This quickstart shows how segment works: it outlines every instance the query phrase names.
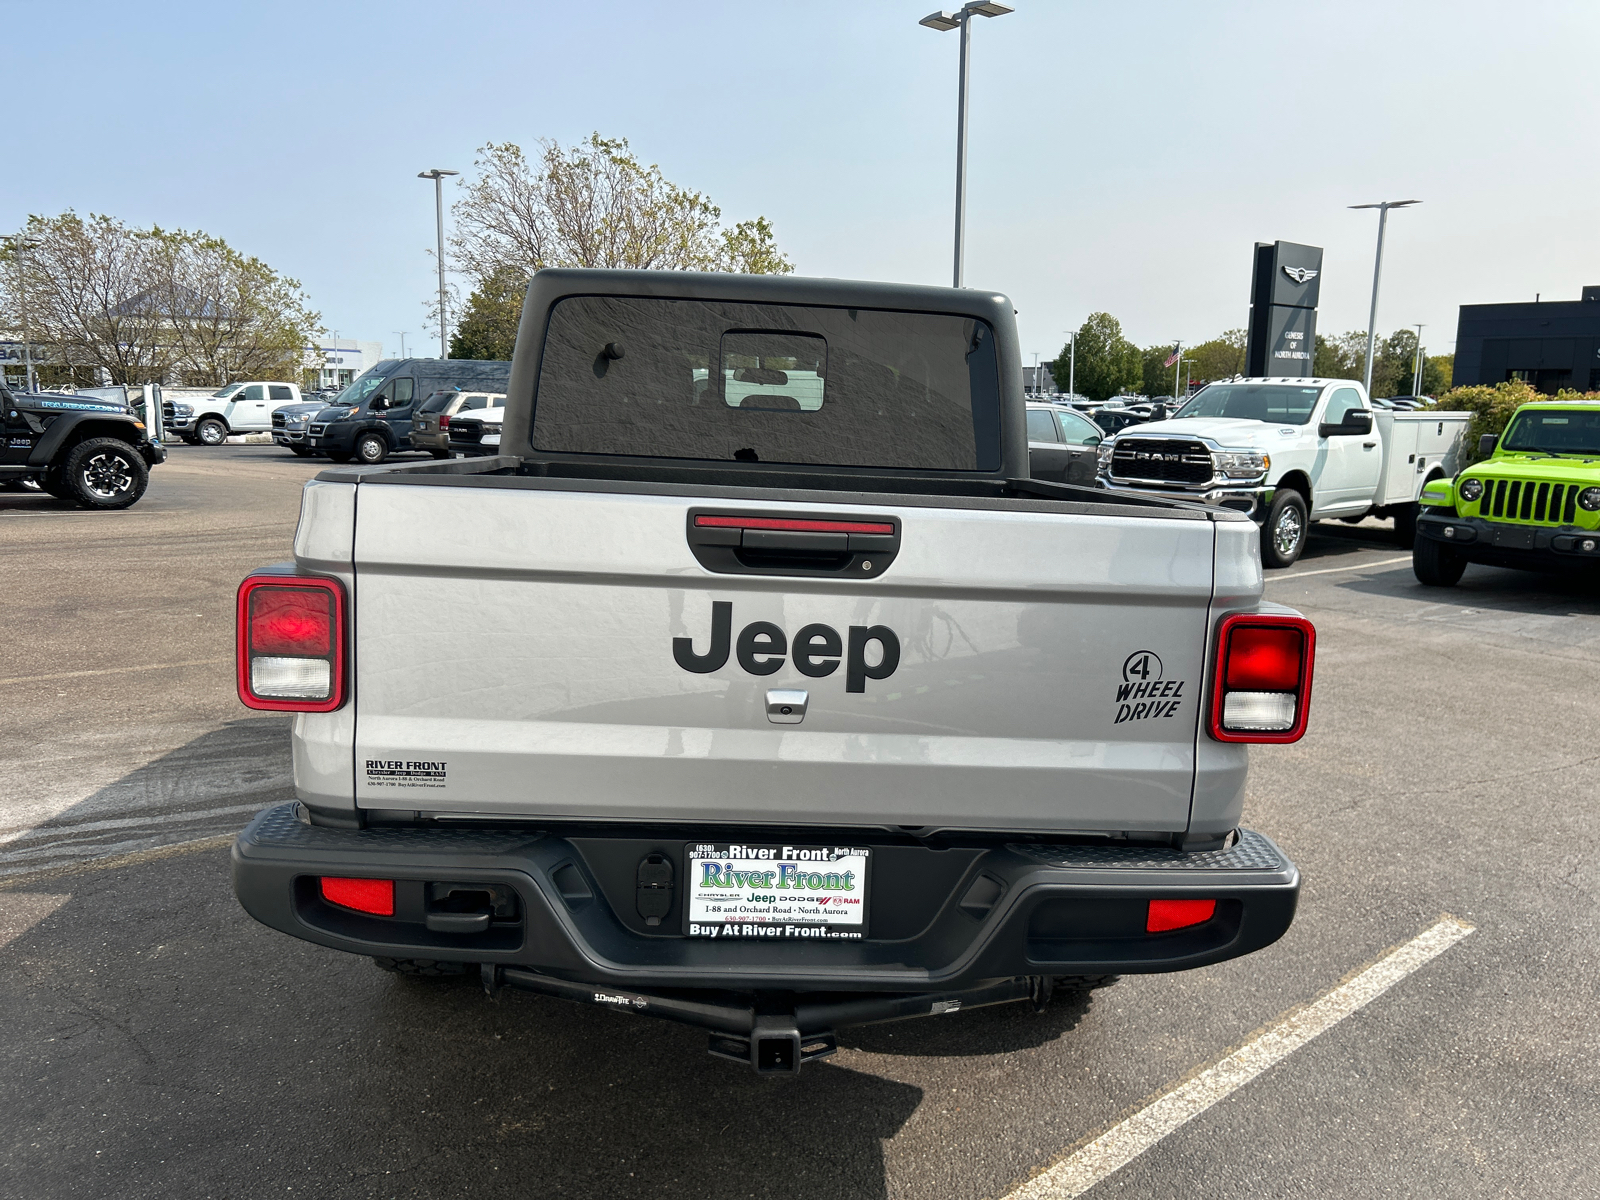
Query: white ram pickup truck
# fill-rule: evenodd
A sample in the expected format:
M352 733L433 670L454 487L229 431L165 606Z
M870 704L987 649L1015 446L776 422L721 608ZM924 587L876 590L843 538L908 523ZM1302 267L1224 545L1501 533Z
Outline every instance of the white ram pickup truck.
M1327 379L1251 378L1208 384L1169 419L1127 429L1098 447L1100 486L1115 492L1155 493L1237 508L1261 525L1261 558L1267 567L1288 567L1300 557L1313 519L1338 518L1355 523L1368 516L1394 519L1397 541L1408 548L1414 539L1420 492L1427 481L1454 475L1470 413L1374 409L1359 381Z
M542 270L529 283L497 456L325 472L306 485L292 561L248 576L238 594L239 690L250 708L293 712L294 803L260 813L236 841L235 892L250 914L279 931L417 975L473 970L491 992L508 985L705 1028L714 1053L780 1074L832 1052L838 1028L1095 988L1122 974L1195 968L1267 947L1293 920L1300 876L1268 838L1240 827L1249 743L1292 743L1306 728L1315 632L1301 615L1264 602L1255 525L1237 511L1029 479L1021 362L1008 298L975 290L675 272ZM473 616L462 635L417 639L417 619Z
M204 400L189 402L166 401L163 405L164 429L192 445L216 446L223 444L229 435L257 432L271 432L273 426L272 413L285 406L302 403L300 387L294 383L261 381L236 383L226 386Z

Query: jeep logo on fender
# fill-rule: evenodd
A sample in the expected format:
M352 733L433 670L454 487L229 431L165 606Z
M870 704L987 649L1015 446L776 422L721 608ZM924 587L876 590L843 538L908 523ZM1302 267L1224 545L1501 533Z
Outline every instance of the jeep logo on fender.
M795 668L806 677L823 678L837 670L841 655L846 661L846 692L864 692L866 679L884 680L897 670L901 647L896 633L884 625L848 627L848 648L837 630L825 624L810 624L797 631L791 648ZM750 674L761 676L777 673L791 649L785 632L775 624L758 620L744 627L737 636L736 653L739 665ZM712 673L725 666L732 648L732 602L713 602L709 652L696 655L691 637L673 638L673 657L680 667L694 673ZM882 653L877 666L866 663L866 646L877 641Z

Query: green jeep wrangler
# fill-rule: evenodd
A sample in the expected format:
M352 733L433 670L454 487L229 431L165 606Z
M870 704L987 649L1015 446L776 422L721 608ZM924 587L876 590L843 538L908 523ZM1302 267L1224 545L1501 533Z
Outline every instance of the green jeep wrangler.
M1469 562L1540 571L1600 567L1600 405L1589 402L1535 402L1519 407L1501 436L1483 435L1479 452L1490 455L1453 478L1430 481L1423 489L1412 562L1416 576L1425 586L1455 586Z

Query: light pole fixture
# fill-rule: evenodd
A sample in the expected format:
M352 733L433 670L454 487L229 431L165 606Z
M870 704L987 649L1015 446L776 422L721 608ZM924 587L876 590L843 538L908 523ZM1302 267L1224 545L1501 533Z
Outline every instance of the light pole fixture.
M407 358L405 351L405 339L409 331L394 331L400 339L400 358L403 359Z
M1378 209L1380 217L1375 260L1374 279L1372 292L1363 383L1366 390L1370 393L1375 341L1377 310L1385 229L1388 210L1422 203L1417 200L1401 200L1347 206L1351 209Z
M1424 363L1421 336L1426 323L1416 323L1417 339L1414 358L1414 373L1412 393L1413 396L1420 394L1421 390Z
M1014 11L1010 6L988 0L973 0L957 11L939 10L920 20L919 24L941 32L960 29L960 52L959 63L953 287L963 287L966 170L966 133L969 89L970 25L973 16L998 17Z
M22 303L21 313L23 326L25 381L25 390L31 393L38 390L35 366L31 352L31 339L27 283L24 273L24 264L26 253L40 244L38 240L19 234L6 236L2 239L10 248L15 256L19 291Z
M448 358L447 337L445 271L442 213L442 178L459 175L458 171L435 168L419 173L418 178L430 178L435 182L436 194L437 255L439 298L440 359Z

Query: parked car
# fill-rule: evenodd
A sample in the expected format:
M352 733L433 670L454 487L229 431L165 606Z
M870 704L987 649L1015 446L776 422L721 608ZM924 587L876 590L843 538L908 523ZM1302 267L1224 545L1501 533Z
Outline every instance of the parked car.
M1170 418L1149 428L1123 431L1099 446L1099 483L1109 490L1179 495L1244 511L1261 525L1261 561L1270 568L1291 566L1303 550L1311 519L1393 517L1397 541L1409 548L1414 534L1419 494L1425 481L1452 473L1470 414L1373 410L1359 381L1313 378L1254 378L1207 385Z
M413 419L409 436L413 448L428 451L435 458L447 458L451 454L449 428L456 417L481 410L502 407L505 400L505 394L446 390L431 395L419 408Z
M478 409L468 415L451 418L447 432L450 451L473 457L500 453L500 447L504 407Z
M163 421L166 432L177 435L190 445L220 446L231 434L271 431L273 412L284 405L304 402L298 385L289 382L237 382L221 389L205 400L196 402L163 401Z
M1374 400L1374 405L1398 410L1411 411L1427 408L1434 403L1434 397L1406 395L1386 398L1381 401Z
M32 482L56 497L91 509L124 509L139 501L148 486L149 468L166 460L165 448L150 439L146 425L135 416L128 405L110 398L50 392L13 393L0 381L0 422L5 436L0 446L0 482L22 490Z
M412 448L409 436L417 402L442 391L454 389L504 394L508 385L511 363L501 361L438 359L383 360L351 383L328 407L314 417L309 430L314 446L338 463L355 459L366 464L382 463L391 453Z
M505 425L514 474L498 458L324 473L306 485L293 562L252 574L240 585L237 680L248 707L290 713L295 799L254 817L232 850L232 884L244 909L271 928L415 977L471 971L491 994L503 986L700 1025L712 1054L778 1075L834 1053L841 1027L1082 993L1124 974L1185 970L1249 954L1278 940L1293 921L1300 874L1268 838L1239 826L1252 743L1293 743L1304 734L1314 655L1311 622L1263 596L1255 529L1241 514L1160 498L1084 491L1030 478L1013 303L992 291L726 274L548 269L529 283ZM692 371L725 359L760 390L697 396ZM401 615L472 613L469 638L414 637ZM807 410L776 380L827 355Z
M1030 401L1026 406L1026 418L1031 478L1094 487L1096 478L1096 448L1104 438L1103 430L1093 422L1068 407Z
M320 399L282 406L272 413L272 434L274 443L289 449L299 456L304 457L313 455L317 452L310 439L309 426L313 417L326 406Z
M1412 559L1416 578L1425 585L1447 587L1457 584L1469 562L1521 569L1600 572L1600 406L1590 402L1539 401L1519 406L1501 436L1482 435L1479 451L1489 455L1454 478L1431 479L1423 489ZM1431 412L1426 417L1457 415Z

